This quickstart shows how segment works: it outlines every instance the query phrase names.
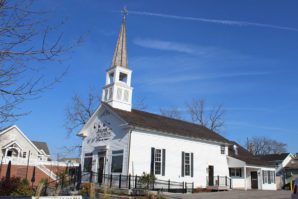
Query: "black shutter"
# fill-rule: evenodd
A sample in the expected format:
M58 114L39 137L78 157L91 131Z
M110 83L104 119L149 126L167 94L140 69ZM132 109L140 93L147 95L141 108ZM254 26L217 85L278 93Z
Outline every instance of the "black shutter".
M162 149L162 176L165 176L165 168L166 154L166 150L164 149Z
M191 177L193 177L193 165L194 165L193 161L194 157L193 159L193 153L191 153Z
M181 168L181 176L184 177L184 152L182 152L182 156L181 163L182 163Z
M152 147L151 150L151 159L150 170L150 174L153 175L154 175L154 162L155 152L155 148Z

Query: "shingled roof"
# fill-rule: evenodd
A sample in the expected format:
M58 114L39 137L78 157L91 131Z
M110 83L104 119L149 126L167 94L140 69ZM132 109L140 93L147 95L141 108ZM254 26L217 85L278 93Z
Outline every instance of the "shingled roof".
M229 156L230 156L243 161L247 163L245 164L251 165L264 166L266 165L267 167L268 163L267 162L256 156L255 156L243 147L237 143L233 141L230 142L231 145L229 147ZM238 154L236 154L234 149L234 145L238 146L237 147Z
M32 142L39 150L43 150L47 155L50 155L49 149L47 143L45 142L36 141L32 141Z
M125 111L111 107L110 105L103 103L107 106L114 112L118 115L130 125L147 129L150 129L162 132L164 132L180 136L192 138L202 139L202 140L218 142L223 143L229 143L229 141L222 136L218 134L203 126L184 121L163 116L155 114L134 109L131 110L131 112Z

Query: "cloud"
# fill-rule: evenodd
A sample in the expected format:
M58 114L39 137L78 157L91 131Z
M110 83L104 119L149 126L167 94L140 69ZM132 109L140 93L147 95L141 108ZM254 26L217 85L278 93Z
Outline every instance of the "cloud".
M160 79L155 78L153 82L151 78L147 83L152 85L155 84L172 84L190 81L205 80L209 80L227 78L232 78L248 76L261 76L266 75L271 73L272 72L268 72L264 71L266 72L240 72L222 73L218 73L202 74L179 75L171 75L173 76L166 78L167 77L158 78Z
M284 133L293 133L284 128L271 126L258 125L252 124L245 122L241 122L235 121L233 122L226 122L226 125L232 127L230 126L239 127L252 128L256 129L260 129L270 131L274 131Z
M173 15L164 14L160 13L156 13L140 11L129 11L130 14L140 15L153 16L158 17L175 19L184 20L201 22L218 24L232 26L237 26L242 27L247 26L253 27L268 28L282 30L298 32L298 28L284 26L280 26L276 25L259 23L244 21L227 20L217 19L200 18L194 17L189 17Z
M133 43L141 47L154 49L172 51L182 53L190 54L195 55L202 55L206 54L211 51L211 48L207 47L206 48L197 46L195 45L191 45L183 43L168 41L159 40L149 39L144 39L138 38L133 40Z

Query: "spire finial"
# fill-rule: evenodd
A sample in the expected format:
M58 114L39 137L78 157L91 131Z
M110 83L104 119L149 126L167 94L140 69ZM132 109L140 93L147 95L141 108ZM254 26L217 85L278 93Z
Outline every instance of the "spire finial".
M127 14L128 16L128 11L127 6L124 6L121 11L121 12L123 16L123 18L126 18Z

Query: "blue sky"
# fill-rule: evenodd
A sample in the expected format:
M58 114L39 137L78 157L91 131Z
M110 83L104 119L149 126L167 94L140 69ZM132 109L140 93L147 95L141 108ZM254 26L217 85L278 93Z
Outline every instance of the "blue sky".
M210 107L220 104L224 105L226 112L226 126L221 134L243 145L247 137L264 136L287 143L289 152L297 152L298 129L297 125L298 80L297 76L298 68L298 24L297 1L288 0L280 1L232 1L170 0L160 1L92 0L87 1L71 0L41 1L35 7L50 10L48 24L54 24L65 19L65 24L61 29L64 33L66 42L74 40L81 35L85 35L85 42L78 47L61 63L50 63L46 73L54 73L69 65L69 71L63 81L37 99L28 101L23 104L22 110L32 111L30 115L22 118L15 123L33 140L47 140L54 158L63 151L63 146L80 145L80 139L75 136L67 138L64 127L65 115L65 108L71 101L71 96L76 93L85 97L91 89L100 93L105 80L105 71L110 65L121 21L120 9L127 5L129 12L127 19L127 33L129 65L133 72L132 84L134 88L133 99L144 98L150 112L159 112L160 107L166 108L174 106L183 109L186 102L194 98L204 98Z

